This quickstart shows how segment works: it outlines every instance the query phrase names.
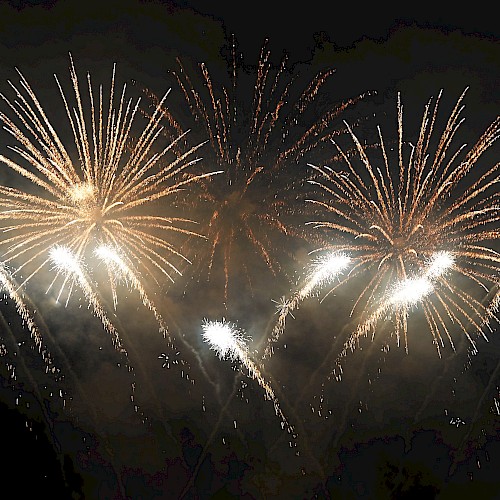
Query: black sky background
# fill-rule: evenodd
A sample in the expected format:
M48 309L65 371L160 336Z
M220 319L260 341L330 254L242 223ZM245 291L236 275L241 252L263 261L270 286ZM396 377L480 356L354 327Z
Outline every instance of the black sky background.
M497 498L500 494L498 424L500 342L496 331L489 335L490 342L479 341L479 353L471 357L466 340L458 340L456 354L447 347L441 360L437 356L428 332L415 330L408 355L389 338L387 350L382 341L366 342L346 361L343 382L327 382L323 416L317 414L321 388L333 357L327 351L338 352L346 335L335 319L345 313L341 293L320 305L314 298L300 307L268 371L283 409L300 436L295 440L284 430L257 383L241 375L230 362L217 360L198 338L202 318L223 315L241 323L255 340L274 318L274 300L289 290L287 281L263 277L265 285L235 296L225 309L217 286L186 278L156 297L175 336L185 336L190 347L179 340L180 358L189 360L190 368L178 364L162 369L162 352L176 358L157 333L154 319L143 313L136 297L121 297L115 321L128 343L132 375L82 300L73 299L65 310L33 285L30 295L50 335L49 342L62 370L58 379L44 375L12 305L2 301L0 332L9 353L1 370L1 411L5 462L1 474L4 490L62 498L209 498L418 498ZM0 92L9 93L8 80L17 81L16 66L26 77L43 103L47 103L54 123L67 123L53 77L55 72L68 89L69 51L81 76L90 71L94 81L107 84L115 61L119 82L128 82L132 93L148 88L158 96L174 85L170 71L178 55L193 65L204 61L215 74L227 79L226 45L233 33L246 62L254 65L265 37L277 62L285 50L307 81L320 69L336 67L329 96L335 103L370 90L375 92L348 116L363 116L370 131L380 122L393 134L397 92L401 92L410 133L417 130L425 102L444 88L442 107L445 115L468 85L463 135L471 144L497 116L500 55L498 26L493 13L479 7L468 11L432 6L331 5L318 2L277 7L269 2L147 2L127 1L3 2L0 6ZM174 87L168 99L173 109L183 101ZM3 132L0 141L2 152L9 141ZM18 378L9 380L12 362ZM131 383L137 388L131 402Z

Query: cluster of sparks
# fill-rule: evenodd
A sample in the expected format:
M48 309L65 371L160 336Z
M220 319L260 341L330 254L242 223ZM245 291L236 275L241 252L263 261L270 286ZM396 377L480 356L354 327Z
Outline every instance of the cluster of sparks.
M226 302L231 265L237 254L251 248L274 273L279 267L270 234L299 235L282 219L286 209L282 179L285 166L296 165L310 152L330 142L341 130L332 124L355 99L334 107L312 124L299 126L300 119L333 71L320 72L293 104L289 102L293 79L287 79L286 57L274 70L265 44L259 56L251 113L243 115L235 95L238 66L233 43L233 89L215 86L205 64L201 65L203 84L209 96L207 105L181 64L176 77L194 120L208 139L208 162L219 170L208 173L190 173L190 167L199 161L195 154L202 144L189 147L180 126L161 99L136 140L131 137L140 103L127 98L125 85L116 102L114 69L108 103L87 77L90 115L84 112L84 100L72 59L70 73L76 106L72 108L57 78L78 159L70 155L30 86L20 72L20 87L9 82L17 97L12 100L0 94L15 118L0 112L0 120L18 145L9 147L17 159L0 155L0 162L25 183L26 189L0 185L0 214L1 248L0 287L13 301L49 367L51 363L40 334L19 290L47 268L54 273L48 290L60 283L56 299L78 287L119 350L126 352L97 287L99 269L104 269L116 310L120 282L137 291L142 302L153 314L164 337L168 327L148 293L145 279L172 281L182 270L173 262L191 263L179 244L165 235L208 239L208 274L220 256ZM462 146L451 152L451 145L461 121L463 94L453 109L433 153L430 147L438 119L438 99L425 108L419 135L406 158L403 134L403 108L398 97L397 165L394 169L379 129L381 161L372 160L350 126L345 124L361 166L337 146L346 169L310 165L316 174L310 181L325 197L308 201L328 214L327 220L311 221L310 225L327 231L330 242L317 250L305 277L289 297L276 302L278 318L267 340L262 359L272 356L273 346L284 333L286 321L304 300L329 287L327 295L348 283L363 283L351 311L358 325L345 343L336 363L355 347L361 336L374 332L381 321L393 317L395 334L408 351L408 320L411 310L421 308L439 354L446 337L453 348L453 329L458 329L476 346L470 330L481 333L498 311L500 255L497 248L500 199L497 162L477 175L474 165L499 136L500 119L496 119L467 153ZM244 332L230 321L203 321L202 338L219 357L241 362L273 403L277 415L286 422L273 389L249 353ZM203 186L203 197L212 207L204 235L189 229L194 220L172 216L165 202L194 183ZM178 136L157 153L157 140L164 132L161 124L166 115Z

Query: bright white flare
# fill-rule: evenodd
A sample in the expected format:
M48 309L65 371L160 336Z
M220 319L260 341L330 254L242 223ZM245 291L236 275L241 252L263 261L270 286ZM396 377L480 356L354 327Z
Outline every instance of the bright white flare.
M49 252L50 258L53 263L58 271L62 271L66 273L75 275L75 277L79 277L83 273L82 268L79 261L69 248L61 245L56 245L51 248Z
M204 341L208 343L211 349L214 350L221 359L228 357L232 359L241 359L245 349L245 338L242 331L238 329L235 325L226 321L223 317L222 321L213 321L205 320L202 325L202 336Z
M344 253L335 252L320 256L313 260L308 276L308 280L304 286L299 292L300 299L307 298L314 290L332 282L336 278L347 269L351 262L351 258Z
M434 289L432 282L428 278L422 277L416 278L408 278L398 283L391 294L388 302L393 306L401 306L410 307L415 305L432 292Z
M454 265L454 259L452 253L445 251L440 251L432 254L423 276L404 279L398 282L394 288L388 300L390 306L402 306L411 307L419 302L434 291L434 281L438 279L448 271Z

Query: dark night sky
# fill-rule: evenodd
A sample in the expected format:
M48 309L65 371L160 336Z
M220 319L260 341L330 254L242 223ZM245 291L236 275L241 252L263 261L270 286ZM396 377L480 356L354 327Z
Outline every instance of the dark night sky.
M478 341L479 353L471 357L466 340L458 340L456 354L448 347L440 361L425 328L414 328L409 355L388 338L389 351L384 353L382 341L366 342L346 360L343 381L325 383L326 419L310 409L317 406L322 384L347 330L337 323L348 307L342 307L342 292L321 304L315 298L302 303L268 369L282 407L300 437L291 440L257 383L232 368L237 364L218 360L198 338L203 317L223 315L242 324L255 341L275 318L272 300L288 292L288 281L268 275L250 291L242 285L225 306L215 283L199 282L187 276L156 297L172 332L187 339L178 343L181 357L191 364L188 370L177 364L167 371L158 356L169 350L156 331L155 319L144 313L136 296L120 298L115 320L129 348L132 377L83 300L75 297L66 308L55 305L37 284L29 294L45 323L54 358L60 360L61 381L41 374L38 360L12 305L2 301L0 333L9 352L0 370L3 455L8 464L1 473L3 488L57 498L179 498L183 492L186 498L420 498L499 498L500 447L496 441L500 418L494 402L500 400L499 341L496 330L489 335L489 343ZM108 83L113 63L117 62L117 79L130 84L132 94L146 87L158 96L171 87L171 109L182 101L171 75L177 55L191 64L206 62L212 72L227 79L224 47L233 33L246 63L255 64L265 37L277 63L284 51L308 81L319 69L336 68L328 97L336 103L367 91L375 92L348 114L353 121L360 112L371 131L380 122L393 132L397 91L401 92L410 129L416 130L425 102L444 88L442 105L448 112L464 88L468 86L463 133L468 142L479 136L498 114L498 90L500 55L498 24L493 12L432 7L390 9L373 2L367 7L310 2L277 8L270 2L202 2L76 1L13 1L0 3L0 92L11 92L6 80L17 81L16 67L25 75L54 119L68 126L52 74L68 86L69 51L81 76L90 71L94 81ZM9 380L10 362L16 366L17 380ZM2 153L9 139L3 131L0 137ZM133 402L130 397L131 383L137 384ZM300 272L289 263L289 273Z

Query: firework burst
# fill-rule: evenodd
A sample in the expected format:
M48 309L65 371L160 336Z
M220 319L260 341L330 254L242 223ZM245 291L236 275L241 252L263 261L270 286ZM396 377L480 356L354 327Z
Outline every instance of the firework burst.
M33 90L19 70L20 86L9 83L15 94L15 100L0 94L15 118L0 112L0 119L5 129L18 143L8 148L18 157L13 159L0 154L0 161L17 176L16 182L27 187L0 186L0 228L4 235L0 244L4 262L15 267L14 276L23 276L21 287L53 263L57 272L51 287L58 278L62 280L59 297L67 284L70 292L74 284L80 286L107 330L117 341L116 333L99 302L94 283L83 272L81 263L85 262L89 271L96 271L94 250L98 249L107 248L104 259L116 303L116 272L138 290L144 303L160 318L143 285L145 277L156 279L160 276L169 280L181 273L174 260L188 261L168 235L199 236L189 228L193 221L172 216L164 201L175 202L177 195L195 182L213 173L190 175L189 167L199 159L193 156L199 146L186 149L182 154L174 153L182 135L163 148L156 146L163 130L161 107L168 93L135 139L133 135L140 102L127 97L125 84L118 99L115 95L115 67L113 70L108 101L104 98L102 85L96 92L87 74L87 97L80 90L80 83L70 54L70 69L75 105L71 105L57 77L55 77L64 105L77 154L76 159L70 155ZM89 111L84 110L88 102Z
M257 275L253 268L259 265L275 274L284 271L280 265L279 249L293 257L294 244L308 238L300 224L294 224L292 214L297 194L289 185L293 176L292 168L299 174L298 164L312 151L316 152L339 132L338 116L364 96L359 96L321 111L318 118L318 97L335 70L320 72L301 91L297 91L299 74L288 67L286 54L277 66L272 63L266 40L262 47L255 71L255 80L247 86L245 75L240 75L243 64L236 53L234 38L231 47L231 86L225 87L214 81L206 65L202 63L200 67L202 85L196 84L183 64L178 60L179 68L174 74L188 104L190 113L195 123L191 128L209 140L204 152L204 160L224 171L224 175L211 179L204 184L204 206L209 213L204 231L210 244L200 251L197 260L209 281L216 275L224 281L224 298L227 303L229 282L240 274L252 288L252 281ZM171 113L166 112L171 122L177 122Z
M370 159L360 141L349 127L350 135L355 145L361 165L354 167L353 160L337 146L348 168L339 172L329 167L312 166L317 174L310 182L321 189L326 198L311 201L331 215L331 219L310 223L330 231L336 242L327 248L350 253L353 259L351 272L335 286L364 281L351 312L360 326L354 338L374 327L381 315L381 311L390 310L396 315L395 330L398 342L402 336L407 351L408 309L414 301L420 305L439 354L445 338L453 345L452 334L455 329L466 335L475 347L470 331L481 333L484 319L492 314L486 294L498 285L500 258L497 245L499 235L498 224L499 217L498 162L484 168L476 164L499 136L500 118L495 119L470 150L465 151L465 145L456 148L451 145L462 121L464 92L458 100L445 124L435 150L431 151L431 140L437 127L440 94L433 105L431 98L425 109L417 141L409 146L409 156L405 151L407 144L403 138L403 107L398 96L398 160L393 168L380 131L380 160ZM407 293L409 285L415 295L412 301ZM399 289L392 288L397 281ZM419 276L426 269L425 276Z

